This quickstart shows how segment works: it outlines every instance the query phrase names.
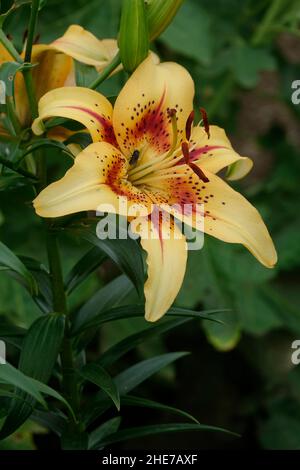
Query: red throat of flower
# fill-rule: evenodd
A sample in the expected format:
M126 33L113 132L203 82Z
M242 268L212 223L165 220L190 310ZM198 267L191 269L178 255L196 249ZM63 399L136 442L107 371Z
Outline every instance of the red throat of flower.
M185 161L185 162L199 178L200 179L204 182L209 182L209 180L200 168L194 163L190 161L190 156L189 147L187 142L183 142L181 146L182 147L182 151Z

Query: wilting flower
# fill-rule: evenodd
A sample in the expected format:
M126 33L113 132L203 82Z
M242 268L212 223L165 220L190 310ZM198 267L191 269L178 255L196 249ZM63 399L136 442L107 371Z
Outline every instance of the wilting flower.
M48 91L62 86L75 85L73 65L73 58L88 65L94 66L100 72L114 57L118 50L117 41L112 39L107 39L99 40L94 35L77 25L71 25L67 30L64 35L48 45L40 44L34 44L32 52L32 63L37 65L32 69L35 92L38 100ZM15 100L17 113L20 121L23 126L30 124L30 111L24 82L22 74L20 72L16 74L15 85ZM0 65L5 62L14 60L6 50L2 44L0 44Z
M89 131L94 142L78 154L73 165L62 179L52 184L40 193L33 203L36 211L41 217L56 217L81 211L95 210L106 205L110 210L128 216L133 205L142 205L148 214L153 210L153 204L159 206L176 218L182 219L183 214L180 209L187 204L193 206L189 216L183 219L186 224L201 229L197 213L204 203L204 209L201 214L205 232L226 242L243 244L264 266L273 267L277 259L275 248L266 227L256 209L243 197L215 174L231 164L230 180L245 176L252 166L251 161L235 152L222 129L208 124L204 115L204 127L199 125L193 126L193 112L194 84L188 72L176 63L155 64L151 55L135 70L116 99L114 108L104 96L90 89L72 87L50 91L39 101L39 116L33 124L33 131L38 134L42 131L41 121L52 116L66 117L81 122ZM181 286L186 268L187 253L185 237L174 223L169 226L164 217L159 217L154 220L140 216L135 225L137 231L141 236L141 245L147 253L148 277L145 284L146 320L153 321L159 319L172 304ZM128 202L126 211L120 201L123 197ZM149 231L157 232L157 238L149 237Z

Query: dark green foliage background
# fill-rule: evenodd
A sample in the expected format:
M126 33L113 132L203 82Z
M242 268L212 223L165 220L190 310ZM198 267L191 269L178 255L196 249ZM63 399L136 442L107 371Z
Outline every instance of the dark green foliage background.
M260 266L256 260L241 247L228 245L207 237L203 251L190 252L186 279L177 300L178 305L190 308L230 308L233 312L220 315L226 326L208 322L185 325L160 340L145 343L123 360L122 366L129 366L134 358L142 358L172 350L191 350L192 354L165 370L140 388L140 394L185 409L204 423L218 425L240 433L241 439L232 439L219 434L188 434L131 441L126 447L156 448L160 447L300 449L300 366L293 366L291 360L291 342L300 337L299 269L300 265L300 159L300 107L291 103L291 82L300 78L300 35L285 32L294 28L295 19L300 22L300 6L290 0L263 37L258 41L256 35L270 2L266 0L187 0L172 24L154 46L164 60L176 60L188 68L196 82L197 104L207 108L210 120L226 129L238 151L254 158L255 168L245 180L235 185L261 212L273 236L279 255L278 265L271 272ZM46 7L41 11L39 23L40 42L47 42L62 34L69 24L78 23L100 37L115 37L117 33L121 0L48 0ZM41 259L45 256L40 224L35 218L30 204L33 194L25 188L16 188L4 193L0 183L0 238L19 254ZM29 326L37 316L36 307L23 289L4 273L0 273L0 314L12 318L19 326ZM124 320L104 327L89 351L91 359L125 336L146 327L142 320ZM1 443L0 448L48 448L56 445L55 440L40 433L36 426L26 425L20 434ZM76 306L88 299L91 293L117 275L118 271L111 263L107 263L71 295L71 305ZM125 419L129 426L164 421L166 415L159 411L134 411L129 407ZM66 273L87 249L87 245L78 244L65 235L63 249ZM6 28L20 47L28 11L23 7L9 21ZM122 86L123 75L118 75L99 88L108 95L116 95ZM54 156L51 150L51 170L62 174L68 163L61 154Z

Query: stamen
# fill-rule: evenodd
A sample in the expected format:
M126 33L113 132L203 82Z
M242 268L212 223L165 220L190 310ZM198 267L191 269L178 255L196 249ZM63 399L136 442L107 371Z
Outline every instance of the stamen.
M178 131L177 124L176 109L169 109L168 111L168 115L171 120L172 126L172 144L170 149L167 154L165 158L167 158L171 155L172 155L176 148L177 144Z
M209 182L209 180L202 170L194 163L191 162L189 165L190 167L199 178L200 179L204 182Z
M187 142L183 142L181 148L182 146L182 151L185 161L185 162L199 178L200 179L204 182L209 182L209 180L201 169L194 163L190 161L190 156L189 147Z
M207 134L209 140L210 137L210 129L208 117L206 110L204 108L200 108L200 110L202 117L205 131Z
M175 152L177 145L178 132L177 123L176 113L177 113L176 109L169 109L167 112L172 124L172 134L173 139L171 147L168 152L160 156L155 158L155 160L150 162L143 165L138 166L134 168L129 171L129 175L132 182L139 180L139 179L161 167L164 167L164 165L173 159L173 153ZM132 160L133 154L131 158ZM131 159L130 162L131 165Z
M185 161L185 162L188 166L190 163L190 158L189 147L187 142L183 142L181 146L182 147L182 151Z
M194 120L194 111L192 111L189 116L186 123L186 137L187 141L189 141L191 136L192 127Z

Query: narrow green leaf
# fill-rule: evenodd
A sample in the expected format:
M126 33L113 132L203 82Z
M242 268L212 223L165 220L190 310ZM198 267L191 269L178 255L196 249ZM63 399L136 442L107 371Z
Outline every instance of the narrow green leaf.
M116 376L114 379L116 385L119 391L121 397L125 395L163 368L180 358L185 356L190 353L184 352L176 352L174 353L168 353L144 360L130 367ZM110 407L110 403L102 392L99 392L93 400L88 405L84 413L84 419L88 424L96 419L100 415Z
M32 420L60 436L65 428L67 423L67 419L63 416L61 412L48 411L44 411L35 409L32 414L30 418Z
M41 317L34 322L29 329L24 341L19 363L19 369L27 375L37 379L42 382L47 382L51 375L53 368L58 356L64 332L64 316L55 313Z
M10 8L5 12L0 15L0 26L2 26L7 17L12 13L18 8L26 4L31 3L32 0L15 0L12 4Z
M90 66L77 61L78 60L74 60L75 70L75 77L76 85L82 87L89 87L89 84L95 80L98 76L98 74L94 66Z
M20 348L22 344L23 338L25 335L27 330L23 328L15 326L14 324L10 323L10 322L6 317L2 316L0 318L0 339L19 348Z
M137 241L133 240L129 238L125 239L109 239L109 238L102 240L97 237L92 231L80 229L73 229L72 231L99 248L110 258L114 261L117 265L132 281L141 297L143 296L143 288L145 275L144 270L144 265L142 255L142 251Z
M116 417L109 420L102 424L97 428L89 435L89 439L88 448L91 450L96 450L103 439L112 434L118 431L121 421L121 417Z
M54 398L63 403L70 412L75 420L76 420L76 418L74 412L72 408L68 402L62 395L52 388L45 384L35 379L31 379L32 382L41 393L48 395Z
M220 432L229 434L233 436L239 437L239 435L223 428L213 426L198 424L193 424L174 423L170 424L155 425L136 427L121 430L104 438L98 445L102 447L110 445L114 443L125 441L132 439L137 438L153 435L169 433L185 432L206 431Z
M100 326L105 323L118 320L135 317L144 317L144 305L126 305L124 306L118 306L97 315L92 319L81 325L80 332L84 331L88 329L94 329ZM173 307L165 314L168 316L185 317L189 317L212 321L222 324L222 322L208 315L225 311L224 309L220 310L205 310L201 312L185 309L181 308ZM74 334L74 331L71 333Z
M6 96L13 96L14 92L14 81L16 73L20 71L26 69L31 68L34 66L30 64L24 64L11 61L13 62L4 62L0 67L0 80L2 80L5 84L5 92Z
M79 373L84 379L96 385L106 393L112 400L116 407L119 412L120 409L120 398L118 389L112 378L108 372L103 368L97 364L91 363L81 369Z
M0 365L0 378L7 383L16 387L17 388L22 390L27 393L38 401L43 406L47 406L41 394L31 379L25 375L19 370L14 367L8 363Z
M67 146L60 142L53 140L45 138L43 139L37 140L33 143L26 147L18 160L19 164L27 155L32 153L41 148L45 147L56 148L71 158L74 159L73 155L70 151Z
M102 354L97 363L105 367L109 366L121 358L125 354L139 345L144 343L148 339L152 337L156 337L193 319L189 317L187 318L165 321L154 326L148 327L143 330L133 334L114 345Z
M47 382L51 375L53 368L58 356L64 332L64 316L57 314L50 314L39 318L30 327L24 339L19 362L19 370L28 376L43 382ZM35 405L34 400L29 400L25 393L18 391L17 393L27 405L18 401L12 402L11 408L3 426L1 434L3 436L9 435L17 429L31 414ZM55 395L50 391L54 397L61 400L61 395ZM38 381L37 384L38 390L42 391ZM48 392L43 390L44 394Z
M118 304L126 297L133 287L132 283L125 275L121 275L109 283L93 295L72 317L71 334L75 335L86 329L85 325L93 322L93 319L98 317L101 313Z
M45 313L53 312L53 299L51 283L50 275L46 267L41 263L32 258L28 257L21 256L20 259L33 276L36 281L38 288L38 293L33 298L33 299L41 310Z
M168 353L164 354L148 359L142 361L130 367L121 373L115 378L115 382L121 396L128 393L139 385L151 376L173 362L189 354L188 352L175 352L173 353Z
M157 409L165 411L181 416L190 420L198 424L200 424L198 420L190 414L182 410L150 400L144 398L133 396L124 396L121 401L121 404L126 406L141 407Z
M89 133L83 131L81 132L77 132L68 137L69 138L65 141L65 145L70 145L68 144L74 143L78 145L83 149L92 143L92 139Z
M36 296L38 292L38 288L35 279L26 267L18 257L5 245L0 241L0 266L6 267L15 272L24 280L24 284L28 287L30 292Z
M67 276L65 283L66 288L68 295L95 270L99 267L106 258L106 254L101 250L97 246L88 251L75 265L71 270Z

